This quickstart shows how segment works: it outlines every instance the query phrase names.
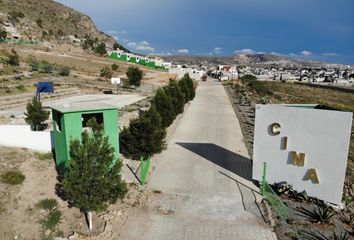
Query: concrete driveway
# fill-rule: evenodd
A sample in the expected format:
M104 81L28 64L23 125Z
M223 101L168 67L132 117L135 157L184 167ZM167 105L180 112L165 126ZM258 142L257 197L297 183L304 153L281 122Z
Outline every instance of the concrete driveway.
M269 239L276 239L275 235L265 223L255 201L258 197L259 190L251 181L251 163L245 147L239 123L225 91L221 84L210 79L206 82L200 82L196 97L191 104L170 139L166 150L158 156L158 160L154 163L155 169L150 177L148 185L151 190L159 190L161 194L153 194L148 201L146 212L141 212L129 217L121 234L121 239L138 240L169 240L173 239L180 240L238 239L242 240Z

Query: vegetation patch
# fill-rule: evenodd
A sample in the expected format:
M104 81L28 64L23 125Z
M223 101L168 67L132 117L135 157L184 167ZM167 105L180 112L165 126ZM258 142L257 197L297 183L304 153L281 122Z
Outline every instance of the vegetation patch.
M36 158L43 161L45 160L49 160L53 159L53 154L50 152L45 153L41 153L37 152L38 153L35 153Z
M17 185L22 184L25 179L25 175L24 175L18 170L11 170L6 172L1 175L1 181L7 184L12 185Z
M46 218L45 218L39 221L44 229L54 229L59 223L61 219L62 215L61 211L56 209L51 211L50 211Z
M44 199L40 201L36 204L36 206L37 208L45 210L49 210L51 211L55 209L56 207L57 209L58 203L56 199Z

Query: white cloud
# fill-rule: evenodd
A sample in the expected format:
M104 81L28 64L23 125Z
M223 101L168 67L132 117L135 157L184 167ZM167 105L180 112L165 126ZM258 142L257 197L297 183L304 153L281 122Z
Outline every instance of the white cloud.
M340 56L340 55L336 53L331 52L329 53L324 53L321 55L328 57L336 57Z
M309 56L312 55L312 52L305 50L304 50L300 53L305 56Z
M211 52L210 54L212 55L215 54L217 55L222 53L222 48L220 47L215 47Z
M238 54L255 54L256 52L254 50L250 49L241 49L237 50L233 53Z
M127 43L127 46L136 50L139 50L147 52L154 52L155 50L151 45L150 47L150 43L146 41L142 41L138 43L136 42L131 42Z
M187 49L178 49L177 52L181 54L188 54L189 52L189 50Z

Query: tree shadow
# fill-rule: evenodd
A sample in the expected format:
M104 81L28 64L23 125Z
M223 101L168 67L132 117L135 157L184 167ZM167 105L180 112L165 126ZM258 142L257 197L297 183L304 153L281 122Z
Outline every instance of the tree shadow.
M210 143L193 143L177 142L175 143L189 150L211 162L245 179L253 182L252 177L252 161L249 159L226 149L217 145Z

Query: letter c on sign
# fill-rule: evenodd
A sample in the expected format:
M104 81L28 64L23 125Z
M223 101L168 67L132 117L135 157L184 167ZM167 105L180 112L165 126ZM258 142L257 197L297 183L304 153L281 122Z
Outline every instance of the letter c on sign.
M277 129L281 128L281 125L278 123L272 123L270 126L270 133L272 136L276 136L280 134L280 131Z

